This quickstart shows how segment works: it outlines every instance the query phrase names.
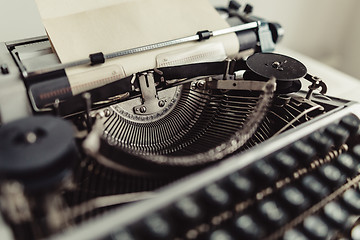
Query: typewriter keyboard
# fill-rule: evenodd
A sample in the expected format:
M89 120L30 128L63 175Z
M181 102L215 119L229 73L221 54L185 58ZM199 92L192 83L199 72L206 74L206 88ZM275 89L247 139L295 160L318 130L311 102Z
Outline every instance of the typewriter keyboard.
M234 155L228 161L181 182L175 187L164 189L161 197L130 206L138 209L137 215L112 228L112 234L102 235L103 239L111 240L164 239L234 240L243 239L281 239L285 240L328 239L360 239L357 235L360 212L360 141L359 120L354 114L346 114L325 123L320 120L317 124L306 126L300 138L293 133L280 137L271 144L263 145L264 153L256 152L256 148L241 155ZM128 216L126 211L118 216Z

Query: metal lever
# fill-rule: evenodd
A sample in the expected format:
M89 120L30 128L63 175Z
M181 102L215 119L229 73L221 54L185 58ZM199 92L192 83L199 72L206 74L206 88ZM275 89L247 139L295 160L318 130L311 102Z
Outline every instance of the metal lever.
M319 78L315 76L313 76L309 74L307 74L304 78L312 83L308 88L309 88L309 91L307 92L306 99L310 99L314 90L321 88L320 93L321 94L323 95L326 94L327 90L327 87L325 83Z
M142 96L143 104L138 106L135 106L133 109L135 114L144 115L151 114L162 110L166 103L166 98L162 99L159 99L156 89L154 76L152 71L144 73L138 76Z
M210 77L205 77L205 78L195 81L191 85L193 89L198 88L196 89L205 90L215 89L224 90L240 90L259 91L263 91L263 89L266 85L268 83L263 81L243 80L230 80L232 79L224 80L217 80Z

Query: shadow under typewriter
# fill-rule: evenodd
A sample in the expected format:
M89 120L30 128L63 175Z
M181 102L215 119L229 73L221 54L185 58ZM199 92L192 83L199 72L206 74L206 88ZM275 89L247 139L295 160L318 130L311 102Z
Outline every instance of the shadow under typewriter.
M324 110L320 105L314 104L302 97L292 97L288 95L275 94L275 78L267 82L263 91L209 90L194 89L192 83L170 89L171 100L162 111L146 115L139 115L132 112L134 104L130 101L111 106L99 112L95 129L85 142L85 148L101 163L115 169L132 173L151 175L167 175L182 174L199 168L222 159L228 155L248 149L255 145L264 141L273 136L307 121Z

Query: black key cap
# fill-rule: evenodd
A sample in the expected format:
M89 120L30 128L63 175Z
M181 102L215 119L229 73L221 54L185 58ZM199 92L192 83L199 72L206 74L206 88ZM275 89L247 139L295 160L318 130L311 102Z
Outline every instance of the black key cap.
M227 205L229 202L229 196L226 191L217 184L215 183L214 183L210 185L206 187L205 187L204 191L206 195L208 201L212 204L218 207L222 207Z
M356 145L355 145L352 150L353 155L354 155L357 160L360 160L360 144Z
M330 229L328 225L318 216L310 216L306 218L303 223L303 227L307 235L308 234L310 238L311 239L316 239L320 240L327 239L330 233L329 234Z
M269 186L275 183L278 179L279 175L279 171L273 166L266 161L264 160L260 160L252 164L251 168L251 172L254 174L254 178L258 183L259 188L262 188L266 186Z
M298 158L298 159L301 163L306 164L310 163L313 159L313 158L316 154L316 150L310 145L302 140L298 140L293 144L291 148L292 152L294 152Z
M285 174L287 176L295 171L298 167L298 161L290 154L283 151L276 154L273 158L273 162L283 174L280 175L283 175L285 178Z
M311 240L303 234L303 233L296 229L291 229L287 231L286 231L283 236L282 240Z
M135 238L129 231L125 230L121 229L123 230L120 230L115 233L111 234L111 237L110 235L109 240L111 239L112 240L135 240Z
M334 142L336 147L339 147L346 142L350 135L350 132L345 128L341 126L336 124L332 124L325 129L325 133L332 137L332 139Z
M265 230L259 222L255 220L253 216L249 214L243 214L238 217L235 222L234 227L234 231L236 234L236 236L239 236L239 239L247 239L249 240L258 239L262 238L265 234Z
M313 197L314 199L318 200L323 198L330 194L330 190L321 180L316 177L312 175L305 175L300 181L301 187Z
M288 221L288 216L286 212L284 210L279 202L271 199L267 199L259 203L258 207L258 211L260 215L262 220L264 220L264 222L268 227L268 224L278 227L281 226Z
M335 160L336 165L344 171L350 176L348 177L352 177L354 176L359 172L360 166L359 162L351 155L347 153L342 153L344 154L339 155Z
M356 116L352 115L347 115L341 119L340 124L349 130L350 134L353 136L357 134L359 130L360 122L360 121Z
M346 182L346 178L342 171L334 165L332 164L325 164L318 169L320 176L324 181L326 183L335 188L340 186L344 184Z
M326 155L334 144L333 140L324 134L318 131L316 131L309 136L309 142L316 148L318 155L322 156Z
M199 224L202 222L204 215L201 208L195 201L192 197L188 196L190 197L185 197L177 201L169 208L170 210L170 214L173 214L176 219L180 222L182 222L184 228L188 227L190 225L194 225Z
M284 203L287 206L294 212L298 213L308 208L310 204L310 201L300 189L294 186L286 186L285 188L280 191L280 195L281 199Z
M217 184L215 183L205 187L200 193L201 195L201 199L209 206L212 211L218 210L218 211L226 209L227 205L228 207L230 203L230 198L227 192Z
M253 182L247 175L238 173L239 172L234 172L236 173L232 173L229 177L224 180L224 184L227 188L231 195L234 200L235 201L244 200L248 198L253 194L254 194L254 184Z
M339 203L335 202L330 202L324 207L323 212L324 215L326 219L327 220L332 224L333 224L337 227L342 228L340 229L345 229L350 226L349 225L348 218L349 220L349 214Z
M100 240L114 240L113 236L109 235L110 236L106 236L102 238L97 238ZM115 238L115 240L116 240L116 239Z
M169 224L169 221L165 220L164 217L159 214L155 213L153 213L144 218L140 224L139 223L140 227L137 229L141 236L147 239L171 239L172 237L172 230Z
M210 240L235 240L235 238L227 231L222 229L218 229L220 230L217 230L211 233L207 239Z
M360 194L358 190L352 189L348 189L344 194L342 198L342 200L345 204L348 209L356 214L360 214Z

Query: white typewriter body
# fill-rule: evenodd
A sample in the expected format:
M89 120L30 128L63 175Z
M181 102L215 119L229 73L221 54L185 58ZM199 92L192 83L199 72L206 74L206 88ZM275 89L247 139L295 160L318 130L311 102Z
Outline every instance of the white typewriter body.
M232 0L229 7L216 9L228 20L229 28L214 31L201 29L193 35L107 54L91 52L89 58L69 63L61 63L53 49L47 36L0 43L0 146L0 234L0 238L6 240L39 239L227 239L280 239L327 237L357 239L356 231L360 214L359 170L360 162L359 137L360 110L359 97L352 90L360 85L346 76L321 65L319 69L312 60L280 47L273 53L276 43L282 39L283 31L280 25L252 16L250 4L242 7ZM66 70L76 65L99 65L111 58L156 49L165 49L159 59L173 61L177 64L163 65L122 76L110 71L114 77L103 85L87 85L86 89L76 90L71 86ZM236 56L229 57L221 46L213 43L166 53L166 46L188 41L203 42L229 32L236 32L240 47ZM320 179L330 190L318 200L304 182L310 175ZM299 213L292 209L291 197L284 199L285 190L294 191L304 191L303 203L299 203ZM334 209L350 219L340 223L328 212ZM191 56L203 56L199 61L184 61ZM91 72L83 78L91 79L100 77ZM344 78L343 87L336 87L338 78ZM324 232L314 230L311 223L317 224ZM291 156L284 160L281 155ZM208 52L216 52L215 57Z

